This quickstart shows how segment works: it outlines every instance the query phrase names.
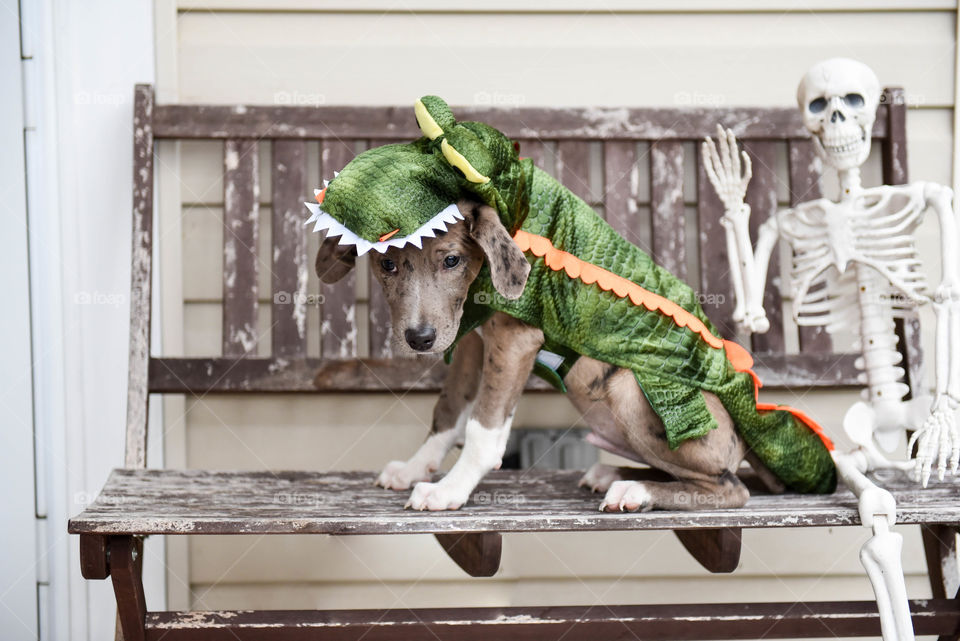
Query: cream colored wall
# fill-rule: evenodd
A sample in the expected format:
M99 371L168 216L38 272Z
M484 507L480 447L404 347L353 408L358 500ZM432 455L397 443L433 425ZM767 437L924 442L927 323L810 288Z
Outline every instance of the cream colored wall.
M287 2L280 10L264 2L198 2L180 10L169 0L157 3L158 95L167 102L405 105L426 92L442 94L451 104L559 105L793 105L796 83L809 64L839 54L870 63L885 85L904 85L912 106L907 119L911 176L950 184L956 21L955 3L892 3L897 10L875 10L870 2L829 3L829 12L778 12L778 2L723 3L731 12L696 14L694 2L665 3L648 10L639 2L616 3L610 11L582 12L571 3L503 5L471 4L467 13L445 12L432 2L414 3L424 11L383 13L375 2L336 5ZM742 567L732 577L711 577L688 557L670 533L506 535L502 571L493 579L468 579L448 560L430 537L350 537L196 538L187 551L182 541L170 541L171 607L191 607L369 607L472 604L581 603L821 599L836 596L870 598L870 590L856 557L865 533L851 529L745 533ZM428 428L432 399L424 396L363 395L341 397L167 400L167 465L218 468L379 469L386 460L412 452ZM161 251L164 336L167 354L218 354L221 184L219 147L205 142L164 146L161 165ZM560 427L577 424L577 416L561 397L524 398L514 425ZM850 392L770 394L816 414L835 435L844 409L857 397ZM917 531L904 527L908 543L905 558L912 596L928 595ZM933 247L934 230L924 228L924 247ZM316 350L317 318L313 319L311 350ZM269 246L269 233L262 233L261 252ZM879 179L875 163L867 178Z

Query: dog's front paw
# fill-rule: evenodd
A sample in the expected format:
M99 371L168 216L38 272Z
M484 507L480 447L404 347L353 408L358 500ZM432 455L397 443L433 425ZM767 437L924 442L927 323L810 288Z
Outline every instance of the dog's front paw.
M618 480L611 484L600 506L600 511L650 511L653 507L652 495L642 482L627 480Z
M470 493L464 493L459 489L443 483L419 482L415 486L408 501L404 507L419 510L429 510L434 511L459 509L468 499Z
M410 488L413 484L417 482L430 480L431 474L431 470L425 468L417 465L412 465L404 461L391 461L385 467L379 476L376 481L376 485L393 490L405 490Z
M622 480L623 477L617 467L600 463L595 463L584 475L578 482L578 487L588 487L593 492L606 492L615 481Z

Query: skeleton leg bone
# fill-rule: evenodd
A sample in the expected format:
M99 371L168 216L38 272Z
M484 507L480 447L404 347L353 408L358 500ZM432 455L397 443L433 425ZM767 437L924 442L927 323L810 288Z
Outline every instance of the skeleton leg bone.
M902 535L889 531L896 519L896 507L894 498L889 492L877 486L866 477L865 473L870 469L868 456L860 449L849 453L834 452L834 458L839 476L858 498L858 504L861 521L864 526L871 528L873 535L862 547L860 556L874 591L880 616L882 636L885 641L913 641L914 635L901 561Z

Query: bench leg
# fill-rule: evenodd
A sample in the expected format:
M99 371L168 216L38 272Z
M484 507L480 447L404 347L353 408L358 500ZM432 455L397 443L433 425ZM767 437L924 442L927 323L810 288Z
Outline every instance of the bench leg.
M112 579L117 603L118 617L123 641L145 641L145 628L146 608L142 577L142 555L143 541L141 537L125 536L116 536L109 539L110 561L110 572Z
M500 565L502 546L501 534L497 532L482 532L478 533L435 533L435 537L452 560L471 576L476 577L490 577L496 573Z
M741 554L741 542L742 536L740 528L712 528L695 530L675 530L674 533L690 554L706 569L712 573L731 573L737 568Z
M921 531L932 594L933 598L960 598L960 572L958 572L957 547L957 528L951 526L939 524L921 525ZM958 634L940 635L937 641L956 641L960 638Z

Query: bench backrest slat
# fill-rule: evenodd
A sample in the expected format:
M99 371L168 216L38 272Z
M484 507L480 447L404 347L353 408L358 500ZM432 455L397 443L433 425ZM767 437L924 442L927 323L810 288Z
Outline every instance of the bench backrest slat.
M822 170L822 161L816 153L812 142L808 140L791 140L788 144L788 162L790 178L789 193L791 206L822 197L819 181ZM798 339L800 352L829 352L832 348L832 341L824 327L798 327Z
M773 142L752 140L744 142L744 149L752 159L753 176L747 194L746 202L751 208L750 226L751 236L756 240L759 228L778 209L777 194L776 154L777 148ZM774 281L780 274L779 253L775 251L770 258L766 286L764 293L763 305L770 323L770 329L767 333L752 335L752 349L756 352L784 352L785 344L781 294Z
M272 147L272 213L271 228L273 249L270 260L272 293L271 338L272 352L275 357L303 357L307 352L307 295L308 291L307 234L304 229L303 204L308 192L306 142L302 140L276 140Z
M155 112L153 87L139 84L135 89L133 123L133 186L131 280L131 323L129 348L125 446L125 467L144 467L146 463L146 439L150 376L151 291L152 279L154 168L153 164L154 144L153 125Z
M604 177L605 213L607 222L624 237L634 243L638 243L641 223L638 209L639 169L637 162L637 143L633 141L618 141L604 142Z
M723 205L708 178L702 164L697 162L697 180L698 238L701 292L713 296L714 304L711 319L725 339L735 339L737 330L731 319L735 303L733 293L733 288L728 269L710 269L708 266L727 265L727 248L725 242L725 231L721 221L724 211Z
M152 88L139 86L136 99L134 248L127 465L143 466L147 393L417 391L437 390L443 369L423 359L390 359L390 314L374 277L379 253L365 258L366 270L355 270L335 285L316 284L310 247L321 241L302 225L306 217L302 202L353 158L357 150L418 137L419 133L410 109L398 107L343 107L152 105ZM725 338L737 337L731 317L735 302L727 268L722 206L701 167L700 143L719 123L732 128L753 158L754 176L748 191L753 232L778 205L778 164L787 159L788 200L792 204L819 197L821 166L796 108L598 109L500 108L454 108L460 119L488 122L519 142L521 157L528 157L590 203L625 237L650 251L658 262L689 281L706 300L704 307ZM149 302L154 139L220 139L224 147L223 355L200 358L149 358ZM758 372L769 386L857 386L854 354L834 354L829 336L819 328L794 328L782 315L779 289L770 285L784 270L774 259L769 271L766 304L772 327L770 334L752 337ZM906 182L905 107L901 90L887 90L872 133L881 154L884 181L891 184ZM917 384L919 372L919 335L915 321L898 323L911 386ZM271 147L270 198L259 198L258 148ZM260 204L270 203L270 256L258 254ZM258 326L258 297L271 305L270 327ZM797 331L800 354L784 353L789 331ZM258 271L270 269L269 292L257 292ZM262 334L270 334L271 356L256 356ZM320 339L311 343L308 329L319 311ZM319 292L322 302L314 308L309 292ZM308 346L319 343L319 354L308 354Z
M321 294L324 298L321 310L321 357L326 358L355 358L358 353L358 322L356 310L356 272L352 271L337 283L331 284L321 284ZM320 141L320 157L321 175L327 180L332 179L333 173L347 164L356 155L353 141L336 138L325 138ZM308 256L308 270L312 278L314 273L312 262ZM312 233L311 228L302 228L303 233ZM317 183L316 188L322 188L322 183Z
M223 210L223 305L222 352L224 357L241 357L255 352L258 339L258 291L259 193L258 142L252 139L229 139L224 143Z
M685 210L683 198L683 171L684 155L683 144L678 141L654 141L650 146L651 233L651 247L654 259L661 265L682 279L687 279Z

